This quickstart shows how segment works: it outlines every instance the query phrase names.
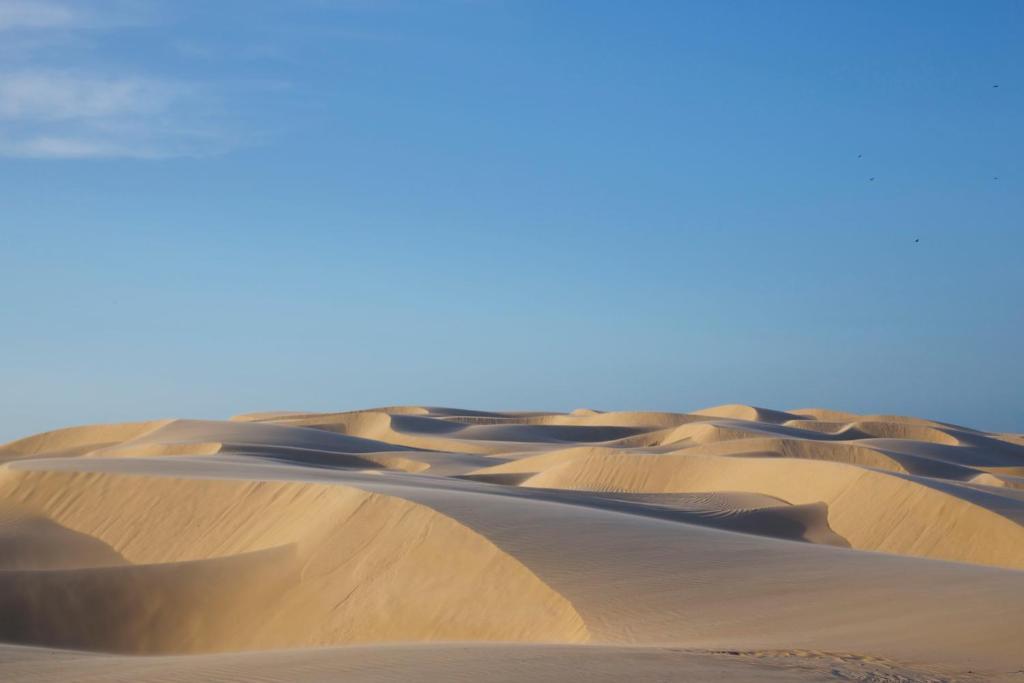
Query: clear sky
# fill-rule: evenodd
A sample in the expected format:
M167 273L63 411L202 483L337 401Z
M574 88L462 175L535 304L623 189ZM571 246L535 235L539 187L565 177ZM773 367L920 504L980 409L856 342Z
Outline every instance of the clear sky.
M912 414L990 429L1024 431L1024 2L494 0L174 1L0 0L0 440L73 423L167 417L216 417L262 409L336 410L399 403L502 409L693 409L723 402Z

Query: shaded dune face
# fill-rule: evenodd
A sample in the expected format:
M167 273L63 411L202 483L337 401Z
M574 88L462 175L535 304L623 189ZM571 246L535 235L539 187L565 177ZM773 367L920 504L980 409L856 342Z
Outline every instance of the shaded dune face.
M915 418L729 405L688 413L572 411L568 413L496 412L409 406L334 413L258 412L223 421L173 420L76 427L35 435L0 447L0 642L130 654L231 652L380 643L449 642L542 643L862 652L915 661L1015 663L1024 611L1024 443L1016 434L996 434Z
M570 605L512 557L464 526L421 505L340 485L142 477L80 472L6 471L0 484L0 494L47 524L50 556L23 569L0 571L1 638L8 641L126 652L185 652L292 647L386 640L451 640L470 639L574 642L586 638L586 629ZM65 541L70 537L89 539L98 547L90 553Z

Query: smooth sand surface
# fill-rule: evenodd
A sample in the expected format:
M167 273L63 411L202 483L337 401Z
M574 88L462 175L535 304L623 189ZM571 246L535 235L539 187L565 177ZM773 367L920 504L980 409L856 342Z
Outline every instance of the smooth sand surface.
M782 411L729 404L685 414L644 412L508 413L408 406L339 413L271 412L237 416L228 421L170 420L76 427L35 435L0 447L0 679L33 681L538 680L915 680L1024 680L1024 438L914 418L812 409Z

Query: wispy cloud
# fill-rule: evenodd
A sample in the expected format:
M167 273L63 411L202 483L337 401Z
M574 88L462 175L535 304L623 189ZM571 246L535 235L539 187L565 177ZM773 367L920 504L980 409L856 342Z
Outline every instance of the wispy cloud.
M47 50L23 50L16 57L0 61L0 156L42 158L156 158L205 155L223 150L229 139L217 133L209 91L196 84L140 72L134 65L89 67L88 60L73 60L56 48L62 40L73 41L79 32L101 30L106 32L127 31L146 5L136 2L110 2L103 5L79 1L74 4L51 1L0 0L0 41L26 34L55 34ZM83 61L74 67L60 65L72 61Z
M0 33L95 29L106 29L146 25L153 22L158 13L152 0L0 0Z
M70 6L41 0L3 0L0 4L0 31L23 29L68 28L78 23L84 18L79 11Z
M189 92L189 88L156 79L119 76L102 76L86 72L50 70L31 70L0 74L0 118L11 120L33 120L41 122L68 120L101 119L107 117L136 116L158 113Z
M125 156L140 157L140 150L136 147L127 149L95 140L39 136L32 138L9 141L0 140L0 152L12 156L32 158L96 158Z

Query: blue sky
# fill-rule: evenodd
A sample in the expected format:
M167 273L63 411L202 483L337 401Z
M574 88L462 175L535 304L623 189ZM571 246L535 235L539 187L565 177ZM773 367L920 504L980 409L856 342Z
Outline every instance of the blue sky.
M451 0L177 1L0 0L0 440L73 423L173 416L214 417L261 409L344 409L402 402L501 409L691 409L723 402L913 414L991 429L1024 431L1024 5L1018 2L864 2Z

